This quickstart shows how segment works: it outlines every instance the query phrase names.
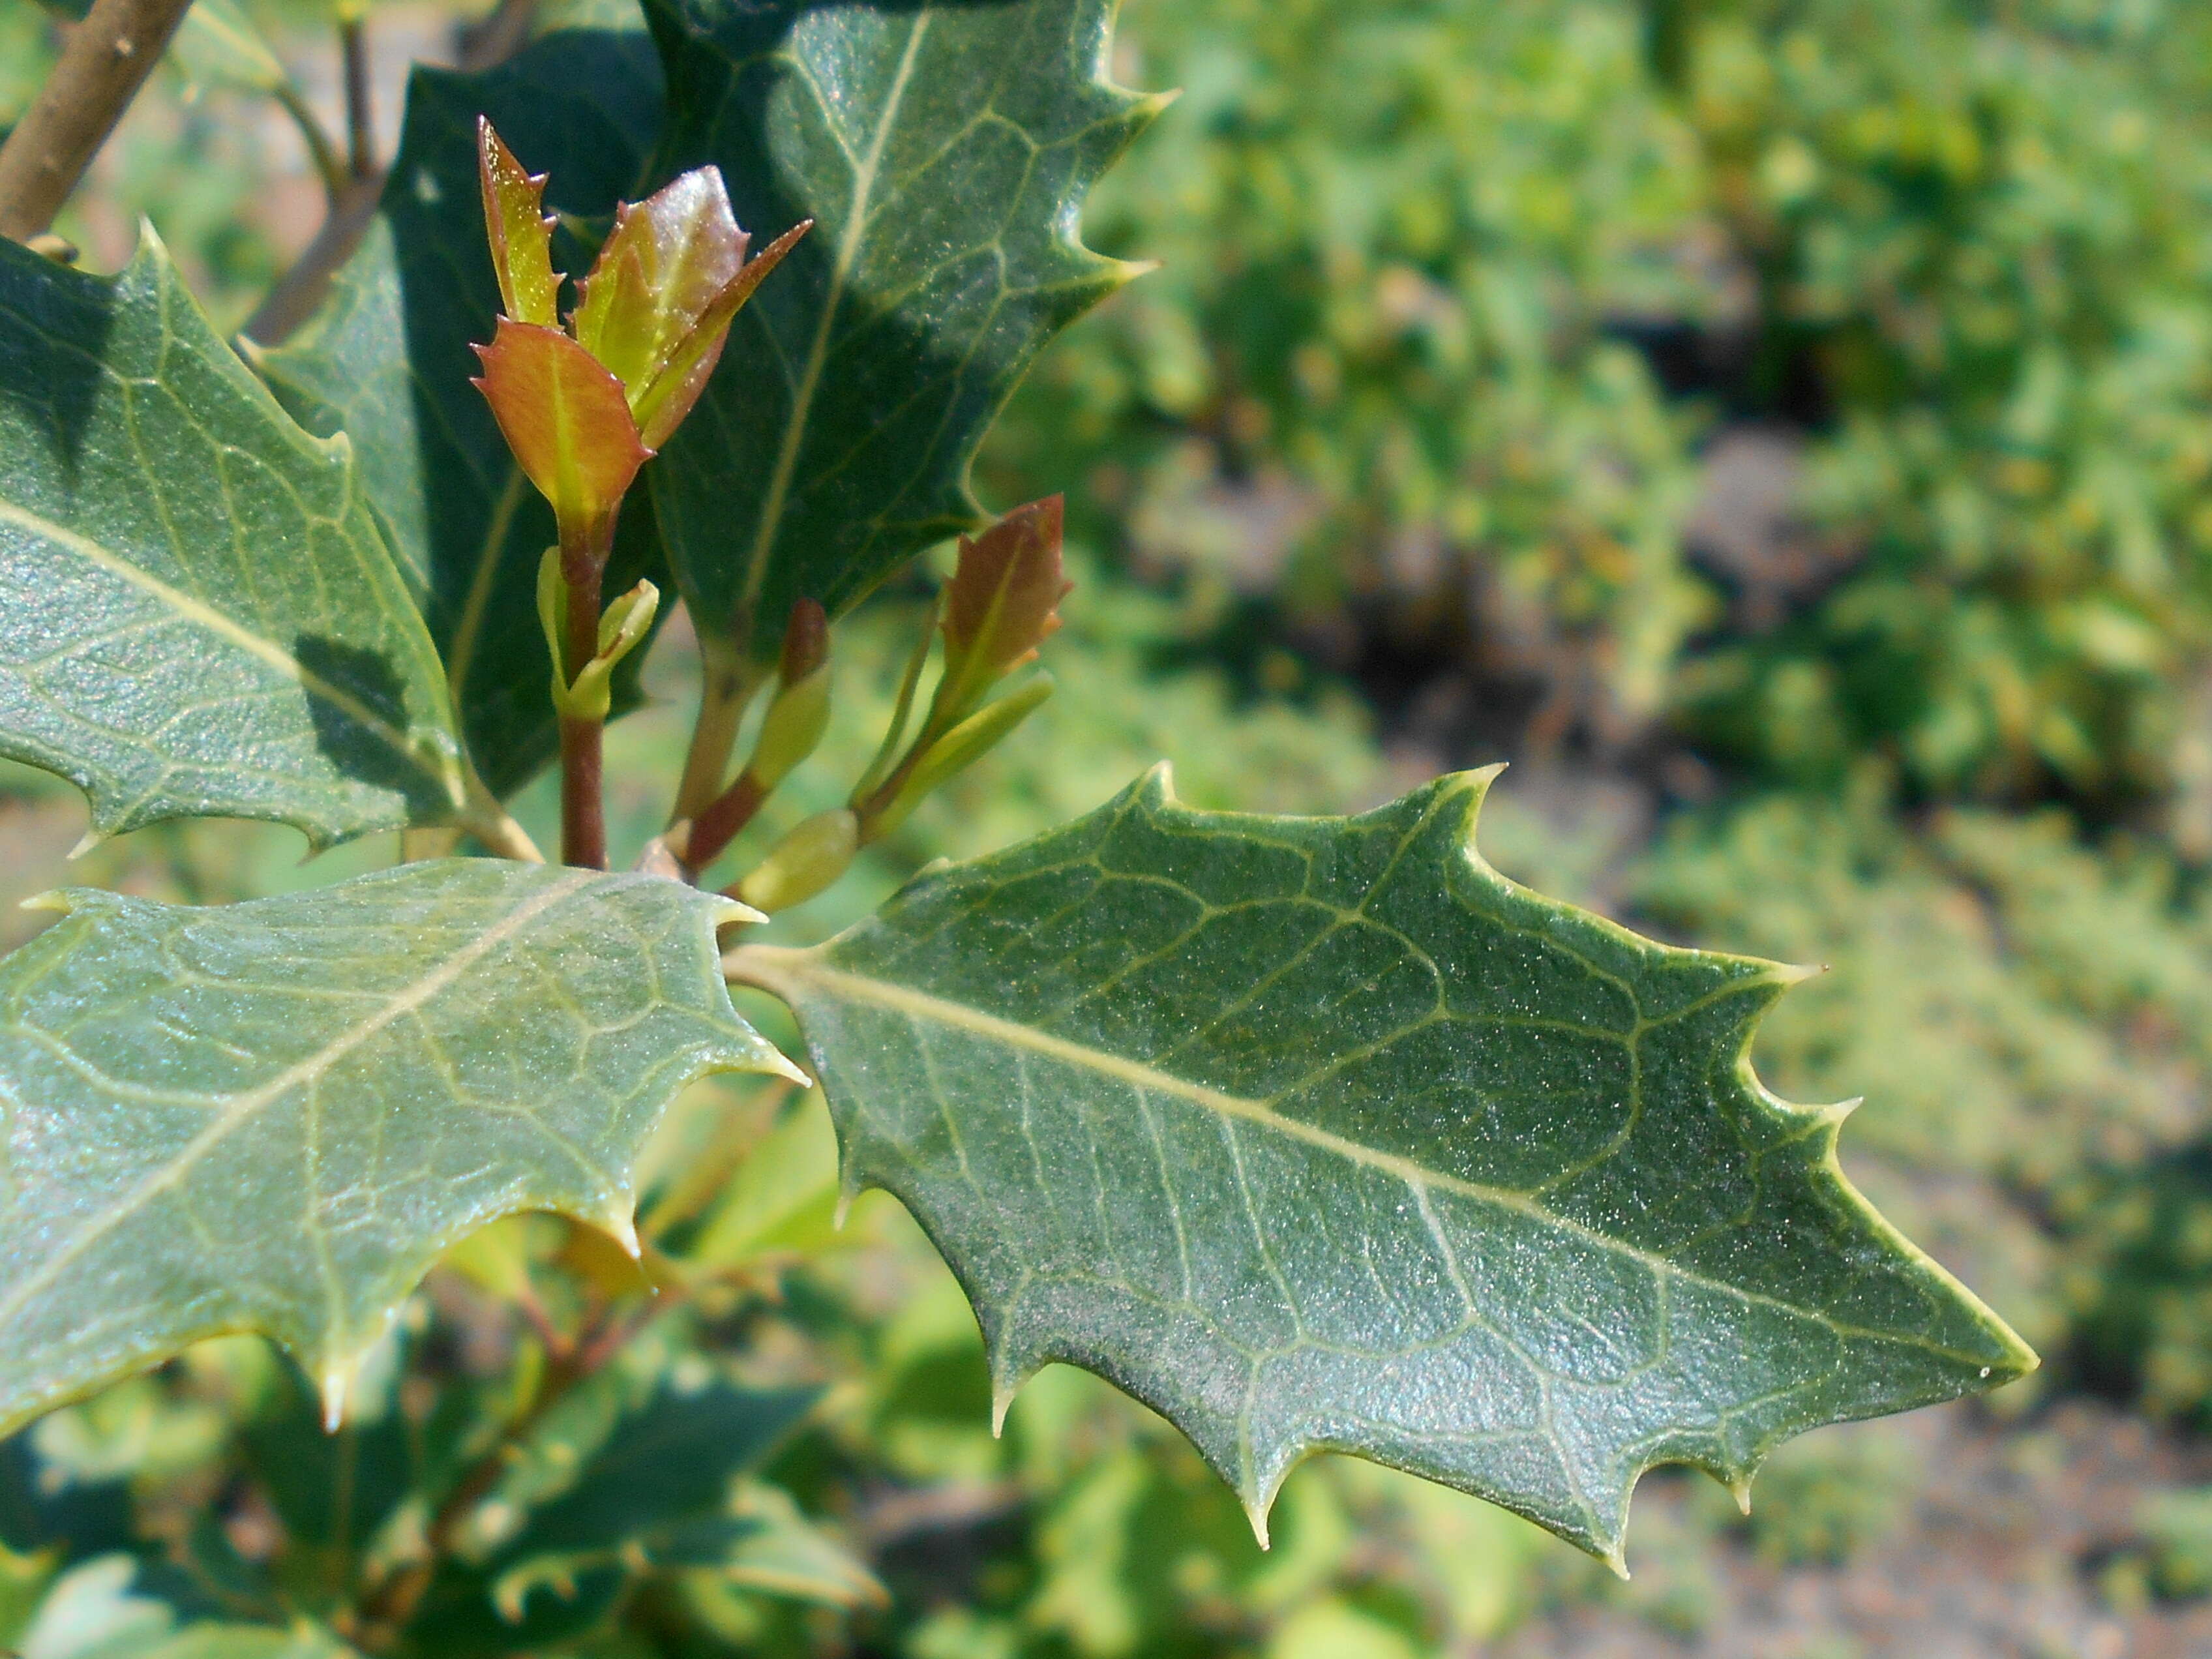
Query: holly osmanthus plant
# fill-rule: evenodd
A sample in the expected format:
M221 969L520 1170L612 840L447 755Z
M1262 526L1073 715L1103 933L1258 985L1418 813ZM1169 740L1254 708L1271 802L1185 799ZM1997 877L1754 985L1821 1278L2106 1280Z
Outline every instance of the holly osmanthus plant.
M866 1577L747 1473L812 1400L673 1360L664 1335L714 1273L686 1251L721 1168L640 1194L639 1156L676 1095L709 1072L818 1083L839 1135L843 1190L886 1188L917 1217L967 1290L987 1344L998 1413L1050 1361L1097 1371L1175 1422L1242 1497L1258 1535L1291 1468L1318 1449L1368 1456L1494 1500L1619 1565L1631 1489L1655 1464L1695 1464L1737 1491L1788 1435L1994 1388L2035 1364L2005 1325L1868 1207L1836 1163L1843 1109L1779 1101L1751 1073L1750 1036L1796 970L1650 941L1500 878L1474 845L1489 771L1447 777L1357 817L1265 817L1188 809L1158 771L1071 823L994 856L925 871L858 927L806 950L763 937L1013 729L1052 690L1036 662L1066 597L1056 500L986 518L965 480L983 429L1048 337L1133 273L1076 241L1083 193L1159 106L1105 80L1109 0L868 4L647 0L646 23L560 29L488 73L419 72L382 200L321 307L289 341L224 343L151 233L113 280L0 241L0 750L80 787L99 837L187 815L284 822L317 846L401 830L398 866L281 897L191 908L79 888L34 901L59 918L0 967L0 1426L14 1427L228 1333L270 1337L308 1379L269 1420L318 1419L346 1448L343 1476L304 1431L247 1437L287 1541L224 1609L234 1650L538 1651L617 1620L658 1577L706 1571L835 1602ZM744 869L710 876L826 729L838 620L924 549L957 537L957 561L911 652L875 759ZM626 872L610 871L601 755L672 587L700 638L698 714L665 830ZM364 1407L418 1282L442 1255L519 1310L538 1357L478 1387L399 1389L406 1409ZM558 859L544 859L504 802L548 764L562 781ZM487 1224L526 1212L569 1219L551 1258L501 1257ZM732 985L780 999L804 1040L787 1055L738 1015Z

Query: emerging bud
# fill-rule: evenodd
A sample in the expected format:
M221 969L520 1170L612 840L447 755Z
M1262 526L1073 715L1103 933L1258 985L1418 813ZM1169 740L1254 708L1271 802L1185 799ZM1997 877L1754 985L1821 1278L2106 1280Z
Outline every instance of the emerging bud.
M716 364L732 321L761 281L811 226L805 221L748 263L748 235L736 225L720 172L711 166L685 173L643 202L623 205L580 291L580 301L564 333L557 311L560 276L550 266L550 221L540 211L545 178L528 174L486 120L479 120L479 162L487 233L506 313L492 347L478 347L487 374L478 380L518 460L580 546L586 526L605 532L635 474L689 414Z
M784 836L761 863L732 890L732 896L768 915L791 908L827 889L849 868L859 848L859 821L849 809L832 809L804 820Z
M1048 676L1040 675L1007 695L988 703L945 733L927 749L885 804L863 817L860 838L864 844L873 842L895 831L929 793L991 750L1050 696L1055 687Z
M784 641L779 688L764 716L758 738L744 772L763 798L815 750L826 729L830 711L831 678L829 660L827 615L817 601L803 599L795 605Z
M548 547L541 562L538 586L538 604L542 625L554 665L550 694L556 711L563 717L604 722L611 708L611 672L649 633L657 611L659 592L653 583L643 580L606 607L599 620L596 653L571 683L564 676L561 666L568 619L568 590L561 569L559 549Z
M1063 499L1058 495L1015 509L976 538L960 537L957 570L946 590L944 617L945 667L933 711L939 720L955 720L969 709L992 684L1036 657L1037 647L1061 626L1056 606L1073 586L1062 578Z

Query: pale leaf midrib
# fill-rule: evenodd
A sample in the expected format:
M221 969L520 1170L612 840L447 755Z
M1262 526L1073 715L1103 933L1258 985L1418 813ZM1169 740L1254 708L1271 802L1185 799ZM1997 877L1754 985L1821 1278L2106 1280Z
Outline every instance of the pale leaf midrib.
M0 499L0 522L10 523L64 548L153 597L191 624L215 635L250 654L302 687L309 695L336 708L356 725L371 732L443 792L451 793L451 780L428 764L412 741L349 692L325 680L276 643L259 636L214 608L158 578L94 540L12 502Z
M481 960L551 908L594 880L593 872L579 871L550 886L476 936L356 1025L258 1087L235 1097L173 1158L93 1218L33 1273L0 1299L0 1328L3 1328L93 1245L161 1192L168 1189L242 1122L298 1086L310 1081L397 1020L420 1009Z
M1978 1367L1989 1362L1986 1355L1967 1353L1911 1334L1852 1325L1820 1310L1714 1279L1556 1212L1525 1194L1455 1176L1284 1115L1261 1103L1204 1085L1146 1065L910 988L824 966L811 951L751 945L725 957L726 973L797 1006L794 981L811 983L824 992L1058 1060L1139 1089L1184 1099L1226 1117L1257 1125L1396 1178L1414 1190L1439 1189L1510 1210L1610 1252L1626 1256L1659 1274L1733 1298L1814 1321L1842 1338L1890 1343Z
M738 611L739 623L750 634L757 622L753 614L762 592L814 399L819 386L837 312L866 231L871 198L884 151L933 15L925 9L916 15L866 155L855 172L848 207L848 219L832 267L822 308L763 501L760 523L749 556Z

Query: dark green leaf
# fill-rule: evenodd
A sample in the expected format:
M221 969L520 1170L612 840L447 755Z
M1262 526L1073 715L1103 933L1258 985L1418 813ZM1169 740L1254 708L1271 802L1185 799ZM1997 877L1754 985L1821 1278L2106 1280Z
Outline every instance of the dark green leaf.
M502 793L526 780L557 748L557 727L547 690L549 665L534 602L539 556L556 538L551 510L516 468L489 409L469 380L481 371L471 344L492 341L500 296L481 214L475 121L486 113L532 173L550 173L546 204L556 212L596 219L647 188L647 155L661 125L660 74L644 31L589 28L554 33L500 68L474 76L420 67L414 72L400 147L379 215L322 312L285 346L258 355L262 374L299 419L319 433L347 432L360 455L363 483L416 586L433 636L450 668L472 757L491 787ZM640 490L625 507L606 591L619 593L659 568L650 504ZM645 653L635 651L617 674L617 711L636 706L635 677ZM574 235L556 237L556 264L580 271L588 264Z
M291 823L318 845L378 829L452 819L464 799L458 753L441 665L365 500L348 449L302 433L216 334L149 231L129 269L115 280L83 275L0 241L0 753L60 773L86 790L95 830L110 834L179 815L225 815Z
M1013 0L1009 3L816 4L810 0L647 0L668 74L671 114L661 170L719 164L744 227L761 241L811 216L817 227L763 285L737 323L707 395L647 473L671 562L702 631L737 635L762 663L773 660L793 602L808 596L840 612L919 550L981 521L967 473L983 433L1030 362L1051 335L1134 273L1080 246L1075 229L1084 195L1158 106L1104 80L1112 0Z
M473 1513L473 1529L496 1547L480 1567L454 1567L445 1574L412 1632L420 1644L442 1655L532 1649L596 1624L629 1583L646 1571L719 1566L775 1517L738 1504L732 1484L797 1425L819 1397L816 1389L753 1390L716 1381L690 1391L610 1371L564 1399L519 1453L506 1479Z
M265 1332L297 1356L333 1404L413 1285L442 1249L495 1217L530 1208L562 1212L627 1236L635 1154L669 1098L708 1071L789 1069L732 1010L713 951L728 902L663 880L483 860L415 864L299 895L197 910L79 889L56 898L68 915L0 967L0 1089L8 1139L0 1175L0 1430L222 1331Z
M1025 1375L1054 1358L1097 1370L1168 1414L1236 1486L1258 1527L1287 1471L1311 1449L1351 1450L1486 1496L1617 1562L1632 1484L1654 1463L1691 1462L1741 1488L1777 1442L1816 1425L1903 1409L1996 1386L2035 1364L2002 1322L1872 1212L1834 1161L1841 1109L1790 1106L1758 1085L1746 1059L1753 1027L1796 975L1764 962L1659 945L1501 879L1472 850L1487 773L1449 777L1359 818L1263 818L1182 809L1158 772L1096 813L1012 851L921 878L871 921L813 951L743 948L731 968L794 1005L839 1125L848 1185L882 1184L914 1209L968 1287L988 1340L1000 1408Z

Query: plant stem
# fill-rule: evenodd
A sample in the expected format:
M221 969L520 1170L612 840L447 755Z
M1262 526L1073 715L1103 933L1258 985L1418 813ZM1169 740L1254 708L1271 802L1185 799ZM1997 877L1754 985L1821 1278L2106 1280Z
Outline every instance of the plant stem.
M343 63L348 137L348 159L349 175L357 181L370 179L380 172L375 159L371 65L367 47L364 21L358 13L349 8L339 15L338 28Z
M561 721L562 861L572 866L604 870L607 863L603 793L603 721L589 717L564 715ZM568 584L568 630L564 658L564 670L572 682L594 653L599 604L599 577L596 569L586 581Z
M758 687L761 677L751 669L743 648L733 641L702 634L699 640L702 672L701 702L670 822L698 818L722 791L723 778L746 709Z
M751 820L768 796L748 770L697 815L684 848L684 864L693 872L703 872Z
M58 63L32 105L0 148L0 234L24 242L46 230L155 64L188 9L190 0L96 0L87 17L70 33Z
M466 808L459 825L475 836L486 848L502 857L529 863L544 863L544 856L521 825L507 813L471 763L464 760Z
M495 10L477 22L459 25L456 30L457 68L477 72L503 62L528 40L535 19L538 0L501 0Z
M311 161L325 190L325 216L337 211L348 186L348 171L328 133L298 88L287 82L272 94L294 123L309 152Z
M603 719L564 714L561 720L562 860L568 865L598 869L607 867L603 774ZM561 556L566 597L562 671L565 681L573 685L598 652L603 573L612 546L614 520L611 514L603 523L560 526Z
M289 270L271 288L240 332L247 341L264 346L279 345L319 307L336 272L353 253L376 214L381 198L382 178L377 176L344 182L343 191L314 236Z

